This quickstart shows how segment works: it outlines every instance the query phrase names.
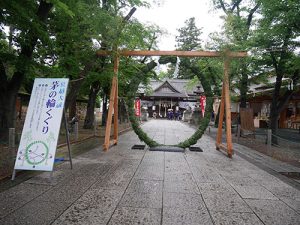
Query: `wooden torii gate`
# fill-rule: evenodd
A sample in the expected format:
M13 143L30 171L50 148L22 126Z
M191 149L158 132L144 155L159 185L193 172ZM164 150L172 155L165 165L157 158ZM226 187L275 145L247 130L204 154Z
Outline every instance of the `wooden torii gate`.
M225 53L221 52L211 51L147 51L129 51L125 50L123 51L119 51L114 59L114 74L112 82L112 86L110 96L110 101L107 120L106 125L105 140L103 146L104 151L107 151L111 145L116 145L118 142L118 78L119 56L167 56L190 57L224 57L224 72L220 110L218 129L216 141L216 149L225 151L230 159L233 154L232 144L231 127L230 93L229 88L229 67L231 58L240 58L248 56L246 52L237 52L225 51ZM225 114L226 132L226 136L227 146L221 143L222 139L222 126L224 118L224 112ZM97 54L99 56L107 56L114 54L110 51L98 51ZM114 128L113 139L111 142L110 140L112 121L112 117L114 111Z

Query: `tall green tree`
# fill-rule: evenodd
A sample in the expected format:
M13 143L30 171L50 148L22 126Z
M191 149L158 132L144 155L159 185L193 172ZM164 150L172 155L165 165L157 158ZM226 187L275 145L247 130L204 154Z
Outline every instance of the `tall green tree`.
M202 49L202 41L200 37L202 33L201 28L196 27L195 18L193 17L185 21L184 26L178 29L179 35L175 37L176 44L177 50L187 51L200 50ZM181 62L179 66L178 78L186 79L191 78L193 78L194 74L190 69L189 67L184 66L184 65L196 63L198 59L186 58L187 57L183 58L179 58Z
M4 0L0 2L0 25L1 33L0 66L0 131L1 137L6 137L8 132L8 128L15 127L15 121L16 115L15 105L18 92L26 76L29 69L33 62L32 59L34 52L38 43L43 43L48 41L49 37L47 31L47 25L46 25L54 3L57 7L66 6L58 0L52 1L43 1L45 0L36 1L24 0L26 1ZM9 42L7 42L7 29L9 29Z
M141 48L146 42L143 37L146 37L148 33L144 26L137 21L129 21L136 8L134 7L142 6L144 2L140 1L128 1L128 4L124 5L120 2L119 7L110 7L107 2L102 8L106 13L112 17L110 24L106 24L106 27L100 31L100 35L95 39L99 45L100 49L103 50L109 49L115 51L120 44L124 48L133 49L137 47ZM96 76L90 86L88 103L87 108L87 112L84 124L84 128L90 128L93 126L94 116L94 109L96 97L101 90L104 99L103 104L103 116L102 121L104 126L106 120L107 106L108 101L105 100L109 98L109 87L110 83L103 83L103 79ZM99 65L97 70L100 73L108 68L111 68L111 64L113 61L111 57L101 57ZM128 14L124 17L121 12L128 10ZM113 54L117 54L116 52Z
M224 20L225 24L224 39L220 44L225 47L229 47L233 50L246 51L250 50L252 46L250 40L252 36L253 32L252 31L255 24L255 20L254 19L261 4L260 0L218 0L213 0L214 5L216 9L222 10L225 14ZM248 86L249 86L249 78L254 74L253 71L249 70L251 68L250 64L253 59L247 58L235 62L235 67L231 68L234 79L238 81L238 87L240 94L240 107L244 108L246 107Z
M261 59L261 63L264 67L265 71L276 76L276 80L272 96L272 100L270 114L270 126L274 134L276 134L278 129L278 120L281 112L284 108L292 95L298 89L296 88L294 90L283 87L283 78L289 78L293 83L295 88L300 81L300 64L299 53L296 53L296 49L299 48L299 40L298 40L300 33L300 2L287 0L279 1L262 0L261 13L262 17L259 21L259 25L256 34L256 41L255 43L257 52L254 52L259 55Z

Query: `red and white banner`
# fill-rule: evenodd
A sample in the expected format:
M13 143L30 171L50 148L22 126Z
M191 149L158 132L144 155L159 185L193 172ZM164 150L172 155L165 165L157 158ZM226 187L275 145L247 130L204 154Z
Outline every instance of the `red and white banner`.
M204 117L206 102L206 96L202 95L201 97L200 95L200 105L203 118Z
M136 99L135 102L135 106L134 104L135 108L134 106L135 110L135 115L139 117L141 116L141 110L140 105L141 107L141 103L140 99Z

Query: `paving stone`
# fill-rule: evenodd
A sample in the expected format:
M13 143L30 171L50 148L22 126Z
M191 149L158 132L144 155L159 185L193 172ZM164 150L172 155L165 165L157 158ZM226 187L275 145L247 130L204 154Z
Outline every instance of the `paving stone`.
M177 224L184 225L197 225L201 224L206 225L211 225L213 224L208 212L206 211L191 211L187 209L177 208L164 208L163 213L163 219L162 224L165 225L173 225Z
M165 173L173 173L180 174L178 173L184 174L189 173L191 172L189 167L188 167L187 163L175 162L170 162L172 163L168 162L170 163L165 163Z
M51 186L41 185L29 184L23 183L18 185L0 193L0 218L4 217L6 215L12 211L18 208L45 192L51 188Z
M275 186L269 186L269 184L266 188L276 196L279 198L291 198L300 201L300 191L296 189L295 188L281 182L281 186L280 183Z
M66 207L61 207L61 205L56 203L46 202L34 200L17 210L13 213L0 220L0 224L5 225L44 225L49 224L57 218L63 211L67 209L67 205Z
M199 190L198 190L196 185L193 183L175 182L165 182L164 185L164 191L167 192L184 193L190 193L199 194Z
M196 144L205 150L202 154L188 151L184 153L137 151L131 150L132 145L141 143L132 131L120 136L118 145L113 147L105 154L99 147L74 158L74 169L70 171L68 163L59 164L54 174L54 183L48 185L46 172L24 183L29 187L16 189L16 193L10 195L4 199L0 192L0 206L4 206L0 214L4 212L1 224L56 224L108 224L112 225L125 224L216 224L299 224L299 191L236 155L231 160L215 149L214 144L215 140L205 135ZM180 140L190 136L194 130L179 122L168 127L159 120L160 131L156 132L157 127L145 123L154 137L166 143ZM269 166L276 167L277 164L267 158L258 154L253 156L262 163L267 162ZM280 164L278 168L293 169ZM181 130L179 138L177 130ZM45 185L32 185L40 183Z
M54 171L51 179L51 173L49 172L45 172L38 175L26 181L25 183L38 184L46 185L50 185L54 186L58 184L67 180L73 180L73 182L76 182L76 180L79 180L86 179L86 177L93 177L93 179L100 179L104 174L108 172L111 167L111 166L103 164L97 163L98 164L92 163L94 164L82 165L80 167L73 170L70 170L70 168L66 168L63 170L54 170ZM81 178L77 179L77 177ZM76 167L75 164L74 167Z
M233 188L227 183L221 182L214 182L212 183L198 183L198 187L199 187L201 193L216 193L231 192L235 192Z
M136 192L126 192L122 199L121 198L120 206L125 207L145 208L162 208L162 192L155 192L151 193L151 192L146 193Z
M289 198L280 198L280 200L281 200L287 204L289 206L300 214L300 200Z
M99 189L103 189L102 188L108 189L125 190L133 176L136 169L134 165L131 169L124 169L125 165L121 164L123 165L118 165L117 169L109 173L105 174L106 176L102 179L94 183L92 187L90 188L95 189L101 188Z
M241 213L223 212L211 212L212 217L215 225L264 225L254 213Z
M174 172L166 172L165 170L165 175L164 180L167 182L179 182L177 181L186 182L194 182L193 177L191 171L188 171L188 173Z
M55 203L60 204L67 206L73 203L81 196L86 192L89 187L90 187L91 183L81 183L79 186L78 183L74 184L71 181L67 182L61 183L54 187L50 190L40 196L39 195L39 200L42 201Z
M42 185L47 185L54 186L61 182L61 181L66 178L68 173L66 173L63 171L55 171L51 176L51 172L44 172L36 176L35 176L28 180L23 183Z
M157 193L161 192L162 194L163 183L162 181L150 180L145 180L133 179L129 185L126 191L127 193L132 192L149 193Z
M147 151L143 159L143 162L151 161L154 162L163 163L164 161L164 152L153 152Z
M244 202L244 201L234 190L227 187L225 186L227 185L222 186L222 184L210 183L206 183L201 187L200 187L203 198L206 205L210 211L239 212L252 212L248 205Z
M195 179L197 183L207 183L214 182L218 183L225 182L224 178L220 176L217 172L209 172L197 170L193 170L193 176Z
M249 177L250 175L255 181L255 182L263 186L267 189L269 190L273 188L275 186L280 187L278 186L282 187L286 185L286 184L279 179L273 176L254 177L254 178L251 176L254 174L249 174Z
M256 185L257 186L249 186L235 185L234 188L241 196L242 198L259 199L270 199L277 200L279 199L266 189L264 187Z
M193 179L191 174L177 174L171 173L173 174L166 174L164 182L164 191L167 192L186 193L192 193L199 194L199 191L197 186Z
M73 224L90 225L107 224L117 205L122 195L122 193L116 190L106 190L102 189L102 190L98 189L98 190L93 189L88 191L80 198L67 210L52 224L55 225L60 225L64 224L69 225Z
M163 167L148 166L144 166L140 165L137 170L134 177L137 179L155 180L163 180L164 175L163 172L164 171Z
M128 158L124 159L118 164L116 169L115 171L121 172L125 172L130 173L136 171L136 170L140 163L140 160L130 159L126 159Z
M138 160L139 163L140 161L143 157L146 151L134 151L130 148L134 145L130 145L130 146L124 148L124 146L122 146L122 151L121 149L119 155L123 158L135 160ZM130 150L127 150L128 149Z
M160 225L161 223L161 209L145 208L138 208L118 207L112 217L109 223L109 225L142 225Z
M105 177L104 179L99 181L99 182L94 183L91 187L91 189L107 189L122 190L120 191L125 190L129 183L131 179L131 177L127 177L127 176L124 177L120 176L116 176L112 175L112 176Z
M258 183L252 178L248 176L224 176L224 179L232 185L234 186L236 185L240 186L255 185L259 185L259 183Z
M245 201L248 203L248 204L259 217L263 222L264 224L269 225L281 225L285 224L286 225L299 225L300 223L300 218L299 214L289 207L284 203L282 201L272 200L255 200L249 199Z
M163 199L163 207L166 208L166 207L171 208L178 208L185 209L193 211L199 211L197 210L204 211L206 210L206 208L203 201L201 197L201 195L195 194L188 194L176 193L172 193L164 192Z

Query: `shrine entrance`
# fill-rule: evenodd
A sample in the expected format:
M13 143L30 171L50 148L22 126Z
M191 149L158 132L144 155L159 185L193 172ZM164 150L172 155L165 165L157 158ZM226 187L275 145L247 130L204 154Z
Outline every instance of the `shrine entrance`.
M235 52L227 51L223 52L201 51L118 51L114 59L114 76L112 82L108 115L105 136L105 141L103 147L104 151L107 151L111 145L116 145L118 142L118 80L119 58L121 56L166 56L189 57L216 57L223 58L224 62L224 72L222 90L222 95L221 99L219 120L217 137L216 140L216 149L225 151L227 155L231 158L233 154L231 131L231 115L230 104L229 81L229 70L230 60L233 58L239 58L248 56L246 52ZM151 147L160 145L149 138L146 134L142 132L138 124L131 120L133 129L140 139ZM200 125L198 130L186 141L179 144L180 147L188 147L195 142L195 139L200 139L203 133L199 132L201 125ZM227 145L221 144L222 136L222 126L225 114L226 136ZM112 55L114 52L106 51L98 51L97 56L105 56ZM114 112L114 131L113 140L110 142L110 138L112 123L112 116ZM208 90L204 90L205 93ZM191 138L192 142L189 141Z

